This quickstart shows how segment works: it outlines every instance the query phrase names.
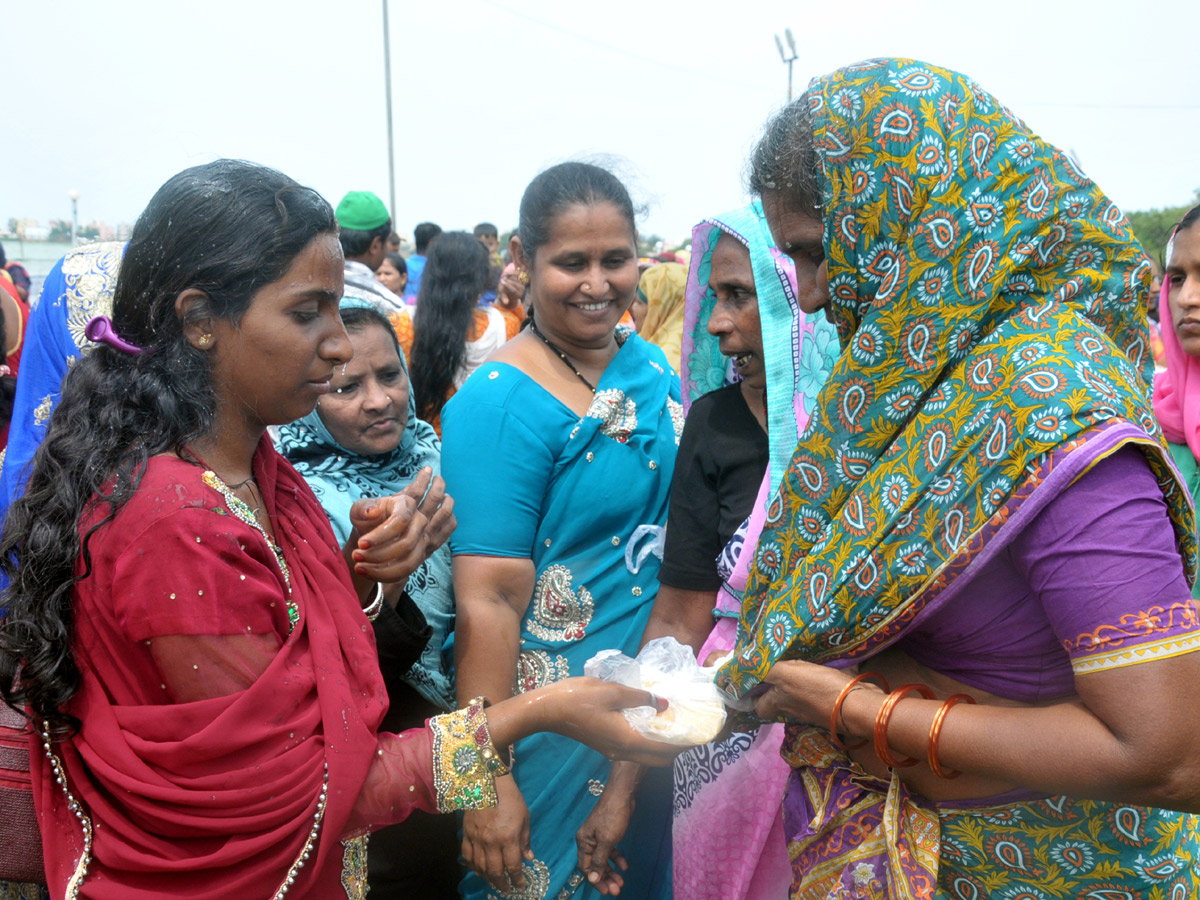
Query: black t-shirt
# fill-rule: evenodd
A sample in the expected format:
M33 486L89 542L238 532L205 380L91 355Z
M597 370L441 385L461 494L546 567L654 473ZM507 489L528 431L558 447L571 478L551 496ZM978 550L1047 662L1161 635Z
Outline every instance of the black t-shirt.
M664 557L659 577L662 584L686 590L716 590L722 584L715 562L727 542L750 513L768 463L769 453L767 436L748 407L737 383L707 394L697 399L690 409L679 446L672 485Z

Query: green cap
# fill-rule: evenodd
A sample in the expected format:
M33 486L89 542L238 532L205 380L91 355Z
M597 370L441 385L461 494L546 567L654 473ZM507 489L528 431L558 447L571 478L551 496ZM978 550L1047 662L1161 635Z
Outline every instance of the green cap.
M362 231L368 231L379 227L390 221L390 216L384 203L377 195L369 191L350 191L338 204L335 215L339 225L345 228Z

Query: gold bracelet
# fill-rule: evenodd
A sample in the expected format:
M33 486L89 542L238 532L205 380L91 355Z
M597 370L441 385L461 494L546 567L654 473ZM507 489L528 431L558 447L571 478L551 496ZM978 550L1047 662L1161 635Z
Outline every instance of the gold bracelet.
M430 726L433 733L433 764L438 810L443 813L459 810L476 810L497 806L494 778L509 774L510 769L497 752L490 738L485 709L489 702L482 696L471 700L465 708L430 719Z

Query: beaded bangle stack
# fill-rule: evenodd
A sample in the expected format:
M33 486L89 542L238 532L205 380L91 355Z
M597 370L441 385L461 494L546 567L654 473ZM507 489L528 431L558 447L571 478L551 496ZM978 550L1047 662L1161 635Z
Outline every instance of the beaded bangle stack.
M459 810L473 810L494 807L497 803L494 779L510 773L509 767L495 750L488 729L485 708L488 703L484 697L476 697L463 709L431 719L430 726L433 733L433 764L438 810L443 813Z
M836 700L831 713L829 727L832 743L841 749L852 750L867 745L866 739L850 744L844 743L838 732L845 732L844 723L840 717L841 709L847 697L855 690L863 687L863 682L874 681L888 694L876 717L873 732L874 749L877 757L890 768L901 768L915 765L919 760L915 757L898 761L893 755L887 741L887 728L894 709L903 698L916 692L926 699L935 699L936 695L928 686L921 684L906 684L891 692L886 679L876 673L861 673L845 685ZM944 769L940 763L938 747L942 729L946 715L953 706L963 702L974 704L975 699L966 694L955 694L942 703L935 714L929 733L927 760L930 769L937 776L946 779L958 777L962 772Z

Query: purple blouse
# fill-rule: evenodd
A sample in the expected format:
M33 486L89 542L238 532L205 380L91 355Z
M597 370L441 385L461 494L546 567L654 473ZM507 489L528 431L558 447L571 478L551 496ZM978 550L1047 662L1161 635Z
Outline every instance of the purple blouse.
M1200 650L1200 623L1184 573L1163 496L1140 449L1125 447L1096 463L1038 511L1013 540L972 575L964 575L948 591L936 609L921 617L896 645L919 663L979 689L1026 703L1056 699L1075 693L1074 676Z

